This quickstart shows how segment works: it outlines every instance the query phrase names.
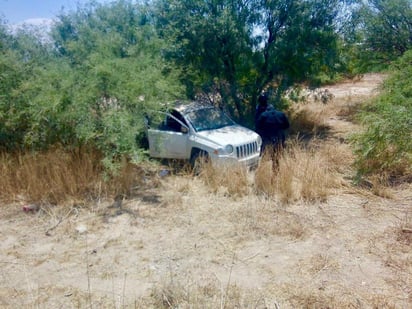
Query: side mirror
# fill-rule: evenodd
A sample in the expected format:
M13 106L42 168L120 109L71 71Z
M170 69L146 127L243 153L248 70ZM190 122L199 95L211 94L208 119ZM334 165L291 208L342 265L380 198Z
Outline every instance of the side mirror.
M187 127L185 126L181 126L181 131L182 133L187 134L189 131Z

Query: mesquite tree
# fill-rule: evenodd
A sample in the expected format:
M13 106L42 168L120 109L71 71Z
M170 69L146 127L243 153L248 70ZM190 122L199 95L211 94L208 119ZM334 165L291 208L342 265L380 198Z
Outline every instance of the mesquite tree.
M309 0L243 0L239 1L225 0L157 0L154 15L160 36L169 42L165 55L183 67L182 78L189 91L188 95L193 97L202 93L228 110L241 121L245 122L253 112L257 97L262 90L275 87L278 96L288 87L296 82L311 80L314 81L319 73L333 74L338 60L338 51L336 25L336 19L343 2L335 0L321 1Z

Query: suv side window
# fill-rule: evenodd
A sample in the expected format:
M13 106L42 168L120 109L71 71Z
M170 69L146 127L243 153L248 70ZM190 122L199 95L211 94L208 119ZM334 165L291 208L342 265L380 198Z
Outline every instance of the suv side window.
M180 113L176 111L172 111L171 115L173 116L173 117L168 116L166 120L166 124L168 129L169 130L177 132L181 132L181 129L182 125L175 119L177 119L181 122L187 126L187 123L183 117Z

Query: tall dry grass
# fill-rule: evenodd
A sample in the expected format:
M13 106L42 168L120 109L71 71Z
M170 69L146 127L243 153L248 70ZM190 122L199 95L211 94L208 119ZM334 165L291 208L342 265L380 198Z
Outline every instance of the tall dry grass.
M250 192L250 183L248 179L248 171L244 166L224 165L214 166L209 162L207 162L202 164L200 176L202 180L206 183L208 187L212 192L217 193L219 192L231 197L240 197L244 196Z
M289 131L290 135L323 135L330 129L326 121L327 117L329 116L328 107L323 104L317 103L309 103L302 105L294 106L289 110L288 114L291 124Z
M0 153L0 188L0 200L7 202L22 201L36 203L50 203L55 204L69 200L82 201L86 199L128 193L140 179L141 171L127 162L123 162L118 175L110 177L104 174L104 169L101 162L102 156L98 151L91 149L79 149L68 151L58 147L47 151L32 153Z
M265 153L255 173L250 173L247 169L237 166L223 166L215 167L205 162L199 175L214 193L219 192L231 197L239 197L256 193L278 198L281 202L288 203L301 199L307 201L325 200L332 189L342 184L342 174L350 172L353 156L347 144L329 143L325 140L318 140L312 137L310 140L302 141L298 139L288 142L288 146L279 157L274 165L270 156ZM55 148L46 152L34 153L0 154L1 190L0 199L8 202L17 201L58 203L65 200L82 200L86 198L103 197L120 194L128 194L145 179L153 177L145 175L144 168L135 166L125 161L115 176L104 177L104 169L101 163L102 156L99 152L89 149L78 149L71 151L66 151L60 148ZM294 116L301 115L292 121L295 131L312 134L327 129L325 118L327 114L324 110L324 105L314 112L309 112L304 108Z
M298 200L302 200L311 202L318 201L324 201L335 189L346 185L343 176L349 173L353 158L352 152L346 145L326 142L314 139L309 144L298 139L290 142L283 152L274 157L271 150L263 154L261 161L256 171L251 172L244 168L237 166L222 166L216 167L207 163L202 166L202 171L199 176L213 193L219 192L231 197L240 197L250 194L256 194L278 199L283 203L291 203Z
M350 153L336 150L331 154L331 146L318 146L314 143L307 145L297 140L289 144L278 157L277 162L273 162L270 155L264 154L262 161L255 175L255 187L258 193L265 194L269 196L276 197L284 203L290 203L297 200L312 201L325 200L332 190L342 185L342 179L339 173L339 168L342 163L349 160Z

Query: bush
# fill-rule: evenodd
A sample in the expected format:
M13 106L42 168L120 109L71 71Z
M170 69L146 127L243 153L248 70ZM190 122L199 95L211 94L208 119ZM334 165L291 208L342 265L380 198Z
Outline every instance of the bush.
M147 17L146 8L142 5L132 5L132 1L118 1L106 6L102 6L92 3L66 15L62 14L52 26L49 43L42 42L35 32L27 28L9 36L0 25L0 150L8 152L29 150L44 151L58 146L68 150L85 147L96 149L103 155L102 160L105 168L110 172L116 172L122 159L126 158L136 162L144 158L145 150L136 142L145 134L144 115L146 111L159 109L162 102L170 101L181 97L186 92L178 78L180 71L163 59L162 54L164 42L157 37L154 27L145 21Z
M353 140L355 145L356 165L359 177L375 174L387 175L391 177L407 176L411 176L412 155L412 50L410 50L392 66L392 72L389 78L384 82L381 95L368 103L360 114L360 119L365 128L364 132L354 136Z

